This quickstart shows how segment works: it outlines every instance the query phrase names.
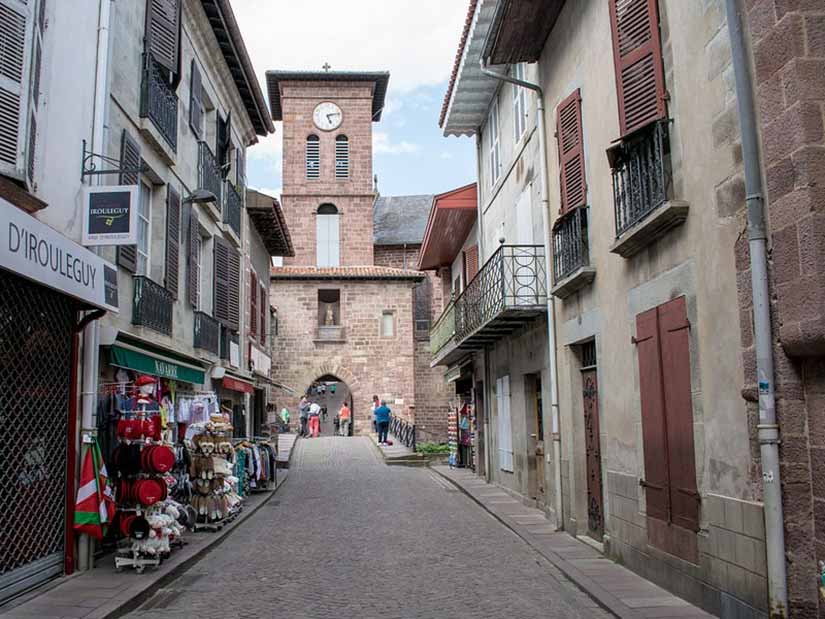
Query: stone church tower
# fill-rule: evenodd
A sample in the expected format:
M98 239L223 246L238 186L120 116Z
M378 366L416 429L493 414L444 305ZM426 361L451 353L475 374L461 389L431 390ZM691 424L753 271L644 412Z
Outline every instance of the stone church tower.
M387 72L310 72L268 71L267 82L273 119L283 121L283 183L282 204L296 254L271 271L272 298L278 312L277 331L272 338L273 380L294 389L296 395L279 399L278 406L286 405L295 412L299 397L314 384L336 383L336 392L310 396L329 408L331 420L343 400L351 402L355 434L372 431L371 402L373 394L387 401L396 416L415 422L415 327L413 317L413 290L427 275L407 268L376 264L374 241L374 207L376 196L373 184L372 147L372 125L381 118L389 76Z

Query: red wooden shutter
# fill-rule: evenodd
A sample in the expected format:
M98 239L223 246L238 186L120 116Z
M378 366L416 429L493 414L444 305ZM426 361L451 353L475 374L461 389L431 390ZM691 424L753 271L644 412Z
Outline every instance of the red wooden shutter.
M137 185L139 181L141 162L141 151L139 143L134 140L126 129L122 129L120 167L128 172L120 172L120 185ZM131 273L136 273L137 267L137 245L119 245L117 251L117 263ZM135 204L131 207L137 209L139 205Z
M668 449L662 385L662 374L657 309L655 308L636 316L636 337L639 372L645 479L647 516L667 521L670 520L668 459Z
M266 346L267 326L266 319L269 306L266 286L262 284L260 288L260 300L259 307L261 324L260 329L260 342L262 346Z
M474 245L464 251L465 269L465 286L475 277L479 270L478 245Z
M249 335L254 339L257 334L258 310L257 304L258 300L257 279L254 272L250 271L250 292L249 296L250 300L249 329Z
M559 153L561 197L561 211L565 212L571 209L586 205L586 183L583 142L581 103L580 90L578 89L557 106L557 138Z
M177 300L179 283L179 256L180 250L181 204L180 195L170 184L167 189L167 217L165 269L165 286L172 294Z
M611 21L621 136L627 135L655 120L666 117L665 92L657 0L609 0Z
M670 492L671 518L675 524L693 530L699 530L699 496L697 491L694 444L693 437L694 433L690 367L689 324L687 317L685 298L680 297L658 307L667 434L668 454L671 487Z
M201 248L201 238L197 213L193 206L190 213L189 228L188 250L189 260L188 283L188 298L191 306L197 310L199 307L199 291L200 269L199 260Z

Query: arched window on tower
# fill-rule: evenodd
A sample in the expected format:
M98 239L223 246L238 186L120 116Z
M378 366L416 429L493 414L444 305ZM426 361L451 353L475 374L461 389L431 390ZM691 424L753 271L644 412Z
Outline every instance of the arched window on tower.
M336 179L345 179L349 177L349 142L347 136L343 135L337 135L335 143L335 175Z
M319 137L315 134L307 136L306 147L306 179L318 179L320 176L320 144Z
M334 267L340 265L340 248L339 215L338 209L332 204L321 204L317 211L316 220L316 255L318 267Z

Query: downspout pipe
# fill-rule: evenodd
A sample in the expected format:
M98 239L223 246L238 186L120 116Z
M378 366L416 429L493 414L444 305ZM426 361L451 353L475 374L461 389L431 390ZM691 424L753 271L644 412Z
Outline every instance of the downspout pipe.
M545 270L547 301L547 337L549 369L551 386L551 414L554 460L554 480L555 488L554 503L557 529L563 529L563 510L561 480L561 449L559 415L558 381L554 311L554 301L550 292L552 288L552 279L550 270L551 248L549 217L548 174L548 155L546 139L545 112L543 91L539 85L488 69L486 58L483 54L480 60L480 69L483 74L500 81L508 82L531 90L537 94L537 128L541 161L540 170L540 189L543 232L543 241L545 256Z
M779 430L775 411L773 337L770 318L769 289L767 262L767 230L763 194L759 145L751 72L743 28L740 3L736 0L726 0L726 13L731 45L744 165L753 308L757 371L759 418L757 428L763 474L763 491L768 581L768 606L771 619L788 617L788 604L780 469L779 462Z

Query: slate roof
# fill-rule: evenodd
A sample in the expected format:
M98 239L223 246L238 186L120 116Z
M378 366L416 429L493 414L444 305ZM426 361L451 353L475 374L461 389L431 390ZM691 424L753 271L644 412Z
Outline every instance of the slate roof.
M332 267L297 266L285 266L281 267L272 267L270 275L272 280L299 280L310 279L315 280L319 279L336 280L410 280L421 281L426 275L422 272L418 271L379 266L354 266Z
M421 244L423 239L434 195L428 194L404 196L379 196L374 203L374 245L386 245Z

